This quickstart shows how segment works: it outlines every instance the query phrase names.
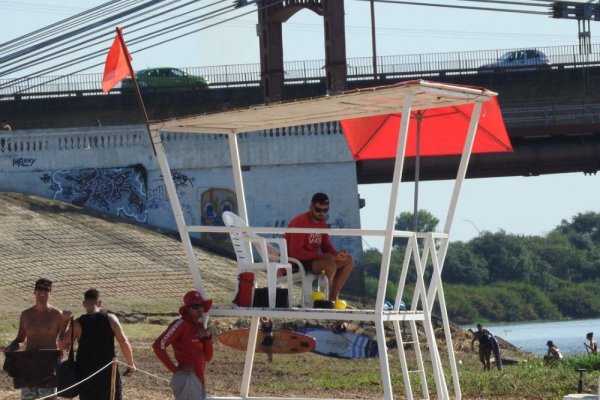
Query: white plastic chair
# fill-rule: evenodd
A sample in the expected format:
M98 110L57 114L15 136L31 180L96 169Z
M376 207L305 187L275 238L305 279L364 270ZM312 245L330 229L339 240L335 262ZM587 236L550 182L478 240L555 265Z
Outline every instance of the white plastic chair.
M288 256L287 258L290 263L294 264L298 267L298 271L292 274L292 283L301 283L301 303L302 307L307 308L312 308L313 306L312 294L314 281L318 280L319 275L312 272L306 272L303 265L298 259ZM278 277L278 282L282 282L287 278L283 276ZM327 290L329 284L327 279ZM287 254L287 247L286 252Z
M276 287L278 282L277 273L281 269L286 271L286 280L288 287L288 298L290 308L292 304L292 270L291 265L288 261L286 244L284 239L269 239L262 237L250 232L230 232L230 236L236 255L239 272L251 272L266 271L267 277L269 304L269 308L275 308L276 304ZM247 228L248 226L244 220L232 212L226 211L222 215L225 226L230 227ZM272 261L273 257L269 255L269 246L276 245L279 249L278 261ZM260 257L260 261L254 261L252 250L253 246L258 252Z

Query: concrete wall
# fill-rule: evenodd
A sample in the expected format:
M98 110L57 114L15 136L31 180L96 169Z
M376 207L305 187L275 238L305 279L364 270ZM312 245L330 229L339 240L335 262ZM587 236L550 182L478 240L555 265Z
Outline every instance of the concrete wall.
M99 128L76 128L37 130L18 130L0 133L0 191L12 191L61 200L164 229L177 230L157 161L152 152L144 125L130 125ZM250 224L254 226L285 226L294 215L307 210L312 193L320 191L328 193L332 203L329 221L333 227L360 227L356 170L345 141L337 123L332 123L265 131L242 135L239 139L239 144ZM223 224L218 217L225 209L237 209L227 138L223 136L174 133L163 133L163 140L187 224ZM333 241L338 247L349 249L357 257L361 251L361 239L337 237ZM220 235L208 238L218 242L227 239Z

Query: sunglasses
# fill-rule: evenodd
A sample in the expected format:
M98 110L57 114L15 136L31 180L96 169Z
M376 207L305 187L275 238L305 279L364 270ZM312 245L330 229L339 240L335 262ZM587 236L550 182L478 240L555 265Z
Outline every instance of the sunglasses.
M329 208L324 208L313 206L314 211L318 213L327 213L329 210Z
M188 305L188 307L194 310L198 310L199 309L204 308L204 304L200 303L198 304L192 304Z

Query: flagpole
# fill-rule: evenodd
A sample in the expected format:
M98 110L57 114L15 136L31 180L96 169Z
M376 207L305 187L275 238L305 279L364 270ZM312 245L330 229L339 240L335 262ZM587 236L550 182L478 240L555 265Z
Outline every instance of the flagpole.
M183 211L177 194L170 167L169 167L159 133L153 138L148 117L136 77L131 64L130 56L124 41L121 28L116 28L117 35L121 49L125 53L125 57L135 90L137 97L140 110L145 120L146 126L154 154L157 158L163 177L164 183L171 206L182 244L187 257L190 270L196 289L201 293L204 298L208 297L204 289L196 257L193 248L189 232L187 232ZM208 314L204 321L205 327L208 322ZM153 139L156 138L156 145Z
M143 99L141 93L131 62L130 55L125 43L122 33L122 28L116 27L117 36L118 36L121 47L125 54L125 57L135 91L139 107L145 122L146 127L154 155L157 156L157 152L153 141L151 132L150 127L150 123Z

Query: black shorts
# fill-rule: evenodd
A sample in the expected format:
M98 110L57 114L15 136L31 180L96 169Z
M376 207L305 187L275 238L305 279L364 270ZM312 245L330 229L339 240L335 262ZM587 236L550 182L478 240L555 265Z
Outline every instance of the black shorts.
M305 272L311 273L313 272L312 265L314 260L298 260L301 262ZM294 273L299 271L297 265L293 264L292 267L293 268L292 270Z

